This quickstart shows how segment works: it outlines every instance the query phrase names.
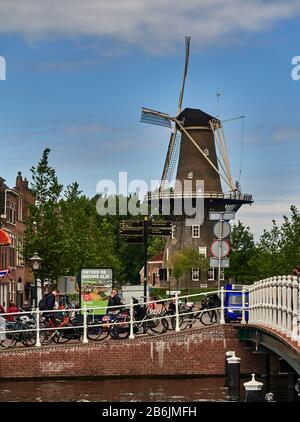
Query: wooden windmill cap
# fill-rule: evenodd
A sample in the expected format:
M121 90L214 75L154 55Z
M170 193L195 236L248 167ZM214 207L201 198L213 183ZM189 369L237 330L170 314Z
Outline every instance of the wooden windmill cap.
M184 127L210 127L209 121L215 120L216 122L220 122L218 119L210 115L199 109L185 108L180 114L179 113L178 120L185 122L183 124Z

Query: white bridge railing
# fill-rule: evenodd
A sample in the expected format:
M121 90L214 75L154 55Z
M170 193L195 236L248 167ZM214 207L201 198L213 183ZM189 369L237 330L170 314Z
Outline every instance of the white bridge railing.
M233 309L239 309L241 314L240 323L264 326L285 335L300 345L300 278L288 276L279 276L259 281L249 286L244 286L242 290L226 291L223 287L218 291L173 297L144 303L148 310L146 319L142 320L146 323L150 321L158 321L171 318L175 323L173 327L177 333L181 330L181 323L184 316L191 318L195 316L201 317L202 313L216 311L218 316L218 323L225 324L227 312ZM7 335L19 333L34 333L34 343L36 347L41 347L41 337L45 331L49 332L53 331L57 332L71 329L82 330L81 340L84 344L89 342L89 330L104 326L103 322L90 324L88 320L95 312L105 314L109 307L85 307L78 309L62 309L42 311L37 309L24 312L0 314L0 347ZM129 304L125 304L113 307L114 310L128 308L128 317L122 321L109 322L109 327L127 325L130 339L135 339L134 327L140 324L140 320L135 320L135 306L141 306L141 303L135 304L132 299ZM73 326L69 324L51 327L43 322L43 315L50 312L54 314L75 316L73 314L82 315L82 324ZM188 301L202 302L203 297L212 295L217 293L221 303L220 307L205 309L198 308L186 309L182 308L182 304ZM15 328L11 329L10 324L6 322L5 317L18 317L19 320L31 318L31 326L27 328ZM237 308L224 299L227 292L240 292L242 296L242 304ZM172 315L166 315L162 309L162 302L174 301L175 311ZM156 310L150 310L155 304Z
M288 338L298 343L300 347L300 279L296 276L289 276L277 276L269 278L256 282L249 287L249 323L266 327L284 335Z

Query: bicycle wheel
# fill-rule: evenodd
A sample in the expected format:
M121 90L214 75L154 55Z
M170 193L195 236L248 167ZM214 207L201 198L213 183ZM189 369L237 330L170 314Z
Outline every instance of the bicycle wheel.
M156 335L165 333L168 329L169 325L167 320L164 318L159 319L150 321L147 321L147 334L152 335Z
M110 331L111 338L114 339L125 339L129 337L130 331L129 324L125 325L127 326L113 326Z
M23 334L22 344L28 347L31 347L35 345L36 343L36 337L37 335L35 331L29 331Z
M202 324L206 326L212 325L217 323L217 314L215 310L209 311L211 310L203 310L201 314L199 319Z
M192 325L192 321L190 316L188 315L179 315L179 324L180 330L184 330L191 326ZM172 320L172 329L175 330L176 326L176 318L175 316Z
M0 341L0 346L6 349L9 348L11 348L15 346L17 342L16 338L11 334L7 334L5 339L1 340Z
M40 332L40 341L42 345L46 345L50 344L53 340L54 331L52 330L43 330L41 331Z
M58 343L61 344L67 343L69 341L73 338L72 334L69 332L68 331L70 330L57 330L53 336L53 341L58 344Z
M103 330L101 326L93 326L93 324L89 324L87 330L87 338L93 341L97 341L102 340L108 337L109 333L109 331L107 330Z

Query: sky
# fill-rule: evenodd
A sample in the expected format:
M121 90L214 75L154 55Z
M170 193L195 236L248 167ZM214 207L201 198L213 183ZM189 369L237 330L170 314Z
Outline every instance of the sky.
M127 171L129 180L138 179L151 180L160 178L168 145L169 135L168 129L140 123L140 108L144 106L175 115L184 66L184 36L191 35L191 51L183 107L199 108L213 115L220 114L222 119L245 115L245 119L231 121L224 125L233 177L240 180L243 192L254 195L254 204L241 209L236 217L251 228L257 239L265 227L269 229L273 218L281 223L283 214L289 215L290 204L300 205L300 171L298 162L300 154L300 80L292 80L292 58L300 55L300 0L281 1L237 0L188 0L184 2L175 0L84 0L0 0L0 55L6 61L6 80L0 80L0 175L13 187L18 170L30 179L30 167L37 163L46 147L51 148L50 163L56 170L59 179L65 186L77 180L84 194L94 196L97 182L103 179L118 180L119 171ZM216 93L221 93L218 105Z

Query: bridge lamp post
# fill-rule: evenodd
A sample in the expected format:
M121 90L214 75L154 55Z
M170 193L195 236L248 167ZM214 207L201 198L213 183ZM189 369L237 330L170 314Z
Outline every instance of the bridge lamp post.
M28 260L30 260L32 264L32 268L34 272L35 276L35 294L34 303L34 307L37 307L37 288L38 290L37 276L36 272L41 268L41 263L43 259L39 257L38 253L36 251L33 256Z

